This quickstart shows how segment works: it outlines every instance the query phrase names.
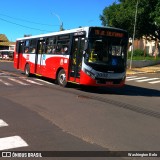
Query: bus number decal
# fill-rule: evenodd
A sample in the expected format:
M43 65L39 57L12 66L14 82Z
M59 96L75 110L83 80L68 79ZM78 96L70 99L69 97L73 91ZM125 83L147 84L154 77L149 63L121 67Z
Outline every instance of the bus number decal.
M108 73L98 73L97 76L99 78L107 78L108 77Z
M64 59L64 63L67 63L67 59Z
M60 60L60 65L63 65L63 59Z

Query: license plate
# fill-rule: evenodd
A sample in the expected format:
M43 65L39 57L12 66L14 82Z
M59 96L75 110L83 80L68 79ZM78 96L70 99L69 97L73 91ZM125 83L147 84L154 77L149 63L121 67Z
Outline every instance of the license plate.
M114 83L111 81L105 83L108 85L112 85Z

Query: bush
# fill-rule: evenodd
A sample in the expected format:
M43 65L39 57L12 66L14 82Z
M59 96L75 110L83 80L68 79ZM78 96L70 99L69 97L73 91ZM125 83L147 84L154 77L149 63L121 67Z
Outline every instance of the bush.
M137 49L133 51L133 56L136 57L140 57L144 56L144 51L140 49ZM128 59L130 59L132 51L131 51L129 52L128 53Z
M156 56L156 59L155 56L152 56L146 53L144 56L144 51L140 49L136 49L135 51L134 49L132 60L160 60L160 54ZM128 51L128 59L131 59L131 52L132 54L131 50L129 53Z

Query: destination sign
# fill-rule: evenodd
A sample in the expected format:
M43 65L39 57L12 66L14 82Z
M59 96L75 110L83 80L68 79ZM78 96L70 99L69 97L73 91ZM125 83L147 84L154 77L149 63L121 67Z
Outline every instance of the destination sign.
M85 35L85 32L83 31L78 32L74 33L74 36L78 36Z
M117 37L121 37L119 38L124 37L124 34L122 33L117 32L113 31L103 30L96 29L95 31L95 35L104 36Z

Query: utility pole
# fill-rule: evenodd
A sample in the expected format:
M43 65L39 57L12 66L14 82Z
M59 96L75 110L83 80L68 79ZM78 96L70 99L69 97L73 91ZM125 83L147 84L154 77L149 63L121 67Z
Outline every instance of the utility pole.
M56 16L58 18L60 25L60 29L58 30L63 31L64 30L63 27L63 22L61 20L59 15L55 13L51 13L51 14Z
M132 42L132 49L130 63L130 70L132 67L132 60L133 56L134 44L135 34L136 28L137 16L138 4L138 0L137 1L136 6L135 19L134 28Z

